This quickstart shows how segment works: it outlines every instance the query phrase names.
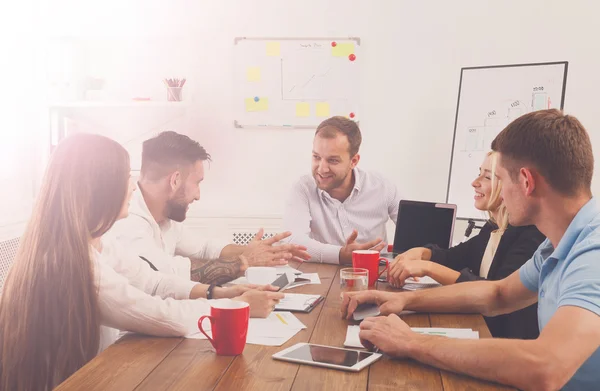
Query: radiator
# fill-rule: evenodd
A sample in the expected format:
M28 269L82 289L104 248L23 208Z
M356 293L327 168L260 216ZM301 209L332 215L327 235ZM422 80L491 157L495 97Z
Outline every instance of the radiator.
M19 243L19 237L11 239L5 240L0 242L0 294L1 294L4 282L8 273L9 269L13 262L16 255L17 250Z
M232 237L233 235L232 240L234 244L242 245L246 245L253 239L256 234L255 232L247 232L241 231L243 232L233 232ZM273 237L276 233L265 233L262 239Z

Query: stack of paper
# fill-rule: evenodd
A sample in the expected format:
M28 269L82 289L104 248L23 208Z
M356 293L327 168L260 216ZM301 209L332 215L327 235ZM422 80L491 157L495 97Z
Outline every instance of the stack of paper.
M247 343L268 346L280 346L284 344L301 330L307 328L300 320L290 312L273 312L267 319L251 319L249 326Z
M423 277L419 277L418 281L412 278L406 279L403 289L412 291L417 290L435 287L442 286L436 281L428 276Z
M301 322L291 312L273 312L266 319L251 318L249 322L247 338L247 343L252 344L270 346L281 346L295 335L301 330L307 327ZM186 336L186 338L195 339L207 339L201 332L195 332ZM207 318L203 324L203 328L208 334L212 336L211 329L211 323Z
M412 331L423 334L432 335L445 336L450 338L469 339L479 339L479 333L471 329L449 328L411 328ZM348 326L346 338L344 346L348 347L363 348L359 336L360 326L352 325Z

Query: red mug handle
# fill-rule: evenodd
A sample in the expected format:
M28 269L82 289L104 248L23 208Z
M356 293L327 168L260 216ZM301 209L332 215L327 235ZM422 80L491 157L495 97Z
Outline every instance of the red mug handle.
M214 319L212 316L207 315L200 317L200 319L198 321L198 326L202 334L204 334L208 339L212 346L216 349L215 343L213 339L206 333L202 326L202 324L203 320L207 318L209 319L211 324L211 328L213 327Z
M389 260L386 258L381 257L380 259L379 257L378 264L381 260L385 260L386 264L386 265L385 269L380 272L378 276L379 279L383 273L387 271L388 271L389 267Z

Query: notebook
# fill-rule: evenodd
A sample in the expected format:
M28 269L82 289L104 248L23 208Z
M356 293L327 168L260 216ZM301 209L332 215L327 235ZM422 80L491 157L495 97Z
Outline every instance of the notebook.
M275 306L275 311L282 311L303 312L307 313L312 311L318 304L324 300L324 297L320 295L300 294L286 293L284 298Z

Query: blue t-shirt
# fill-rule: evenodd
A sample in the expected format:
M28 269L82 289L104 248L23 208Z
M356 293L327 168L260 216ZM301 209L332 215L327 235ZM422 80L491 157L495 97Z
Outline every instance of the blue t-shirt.
M576 306L600 315L600 204L593 198L582 207L573 220L555 250L549 240L542 243L531 259L519 269L520 281L530 290L538 293L538 319L540 331L547 324L560 306ZM600 390L600 349L597 349L583 364L563 388L563 390Z

